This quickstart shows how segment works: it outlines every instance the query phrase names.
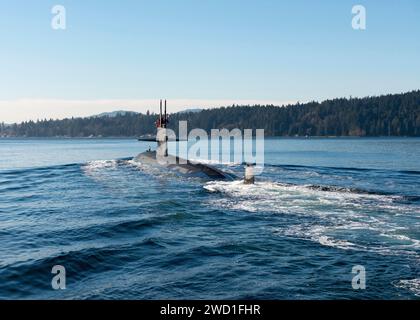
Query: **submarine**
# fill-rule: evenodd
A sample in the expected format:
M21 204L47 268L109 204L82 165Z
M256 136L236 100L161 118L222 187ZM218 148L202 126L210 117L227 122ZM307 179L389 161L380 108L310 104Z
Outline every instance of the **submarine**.
M162 112L162 100L160 100L160 111L159 116L156 122L156 126L157 132L156 136L147 136L138 138L138 141L150 141L157 142L157 150L152 150L150 149L136 156L133 160L142 164L160 167L168 170L172 170L187 176L193 176L213 180L224 180L229 181L238 180L238 177L233 174L225 172L207 164L199 163L168 154L168 150L167 143L171 141L179 141L179 139L169 139L166 133L167 124L169 123L167 111L167 104L165 99L164 104L164 112Z

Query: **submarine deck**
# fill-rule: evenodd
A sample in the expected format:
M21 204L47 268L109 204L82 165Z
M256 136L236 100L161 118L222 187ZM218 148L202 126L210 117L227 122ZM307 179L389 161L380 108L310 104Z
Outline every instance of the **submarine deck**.
M156 165L161 166L167 168L171 170L175 170L183 174L188 175L198 176L205 177L216 180L234 180L238 178L235 175L228 173L222 171L212 166L205 164L192 162L172 155L165 157L167 164L158 162L156 155L156 151L147 151L140 154L134 158L134 161L150 165Z

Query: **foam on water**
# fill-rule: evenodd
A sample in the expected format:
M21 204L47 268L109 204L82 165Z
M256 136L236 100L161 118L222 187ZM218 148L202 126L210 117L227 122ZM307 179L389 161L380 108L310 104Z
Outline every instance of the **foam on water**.
M420 278L416 278L416 279L405 280L401 280L393 285L397 287L398 288L402 288L410 291L414 293L415 296L420 297Z
M90 172L96 170L114 168L116 168L118 164L118 161L116 160L96 160L94 161L90 161L88 162L82 167L85 172Z
M404 252L417 256L416 250L420 249L420 240L409 236L406 232L415 230L419 225L417 208L408 205L394 202L400 196L374 194L348 188L334 187L315 187L311 185L295 185L283 184L270 181L258 182L253 185L246 185L242 181L226 182L213 181L204 185L204 189L212 193L220 193L223 197L210 199L211 205L226 209L247 211L252 213L267 212L284 215L301 216L305 218L312 217L310 222L304 221L272 229L276 234L314 241L322 245L343 249L368 250L383 254L394 254ZM410 218L415 222L404 226L395 218L400 212L404 212L405 217ZM378 240L378 244L367 243L362 237L367 231ZM350 235L352 239L347 239Z
M210 159L207 159L193 158L188 160L192 163L198 163L210 165L216 165L233 166L237 166L243 164L240 162L222 161L218 160Z

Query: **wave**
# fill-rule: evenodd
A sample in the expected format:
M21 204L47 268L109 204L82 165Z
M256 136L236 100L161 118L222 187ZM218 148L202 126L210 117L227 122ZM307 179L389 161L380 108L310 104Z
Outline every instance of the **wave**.
M97 160L89 161L85 163L72 163L56 165L48 166L43 166L26 168L12 169L4 169L0 170L0 176L19 176L25 174L39 173L42 174L53 174L60 171L64 170L68 170L79 169L80 167L85 168L99 168L108 166L111 163L124 163L124 162L132 159L132 157L127 157L123 158L109 160Z
M43 237L55 239L60 238L62 242L66 239L73 244L68 246L61 247L59 251L48 246L42 247L36 252L30 251L23 251L19 254L10 255L9 257L5 256L0 264L0 269L23 265L38 263L37 261L47 260L52 257L60 255L62 251L69 252L88 249L92 247L97 248L97 244L109 243L110 239L114 244L123 241L128 233L131 236L136 235L136 239L141 235L145 235L154 227L165 222L156 218L156 221L126 221L118 223L108 224L98 224L85 228L74 228L67 230L61 230L47 231L42 234ZM41 237L40 233L35 235Z
M141 257L150 253L163 247L156 239L148 237L134 243L123 243L108 245L97 245L92 247L87 244L83 247L79 247L74 245L66 249L62 247L61 251L53 253L49 252L48 256L29 260L4 267L0 267L0 277L5 284L9 284L10 289L6 286L2 290L13 290L16 278L19 278L23 287L26 285L30 287L41 288L50 286L51 277L47 271L51 269L53 265L61 265L65 266L67 274L72 274L73 281L79 280L87 276L92 273L96 273L114 269L129 262L136 261ZM146 249L147 253L143 253Z
M391 255L389 256L401 255L405 257L410 257L419 263L420 258L418 251L420 248L420 241L407 236L394 233L400 231L398 227L381 223L376 224L371 222L352 222L350 218L348 222L342 221L335 224L330 222L324 225L320 225L315 223L303 223L290 226L278 227L272 229L274 234L284 237L289 237L306 241L309 240L321 245L338 249L371 252L382 255ZM370 234L371 242L359 240L357 236L361 234ZM342 238L350 233L350 240ZM384 241L387 237L390 241Z
M269 212L293 208L295 210L299 210L299 205L302 209L311 206L316 206L323 205L323 209L330 209L326 206L336 206L349 209L354 208L359 208L364 205L368 208L392 207L398 209L401 204L394 202L402 197L395 195L385 195L357 190L357 192L349 188L317 186L311 185L300 185L279 183L267 181L265 182L257 182L252 185L245 184L241 181L226 182L222 181L211 181L202 187L209 192L222 194L227 197L221 202L236 198L239 201L231 203L249 211L261 211L268 210Z
M396 202L405 203L414 203L420 201L420 196L410 195L404 195L394 194L386 192L372 191L356 188L336 186L314 185L307 185L304 187L314 190L329 192L336 192L351 193L363 195L373 195L387 197L392 201Z
M365 196L368 198L380 199L395 202L416 202L420 201L420 196L410 195L401 195L375 191L366 190L357 188L337 186L317 185L313 184L301 185L289 183L282 183L265 181L267 182L258 182L254 184L263 190L283 189L298 190L304 191L306 189L318 192L335 193L342 193L351 196ZM230 190L234 192L234 189L241 190L239 189L246 190L255 188L251 185L247 185L240 181L235 181L234 183L228 182L216 182L212 181L204 186L205 189L211 192L224 192L229 193Z
M396 282L393 283L395 287L404 289L408 290L413 293L414 293L415 296L420 297L420 278L414 278L416 279L405 280L401 280L395 283Z
M94 161L90 161L83 165L82 168L85 171L90 171L99 169L103 169L116 168L118 164L118 160L96 160Z
M8 169L4 170L0 170L0 176L11 176L20 175L28 173L51 173L51 171L60 170L62 170L78 168L81 165L78 163L68 163L70 164L65 164L50 166L44 166L28 168L13 169L9 170Z
M345 167L323 166L313 166L301 165L279 164L271 164L265 163L264 166L269 167L274 167L286 169L297 170L301 169L316 170L325 170L344 171L367 172L394 172L403 174L407 174L420 175L420 171L414 170L403 170L381 169L368 168L354 167Z
M409 174L420 175L420 171L410 170L401 170L403 171L398 171L398 172L406 174Z
M301 165L281 164L271 164L265 163L264 165L268 167L274 167L288 169L309 169L313 170L320 169L339 170L352 171L378 171L378 169L361 168L355 167L339 167L319 166L313 166Z
M254 185L247 185L240 181L228 182L213 181L204 185L205 190L212 193L219 193L223 197L214 197L209 200L209 205L224 209L254 213L271 213L294 217L289 219L294 224L272 229L276 234L314 241L324 246L336 247L342 249L367 250L385 254L395 254L403 252L417 256L416 250L420 249L420 240L408 235L411 227L414 234L417 227L418 209L417 205L398 203L399 196L379 194L346 188L336 187L322 187L310 185L304 185L282 184L268 181L264 182L258 182ZM402 224L395 218L402 214L413 223ZM364 240L366 234L370 235L376 244L372 244Z

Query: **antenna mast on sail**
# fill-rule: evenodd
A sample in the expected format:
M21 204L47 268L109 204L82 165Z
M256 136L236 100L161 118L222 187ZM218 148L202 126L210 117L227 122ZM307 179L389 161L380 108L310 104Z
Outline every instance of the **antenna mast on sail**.
M161 127L162 125L163 120L162 117L162 98L160 101L160 111L159 120L158 127Z

